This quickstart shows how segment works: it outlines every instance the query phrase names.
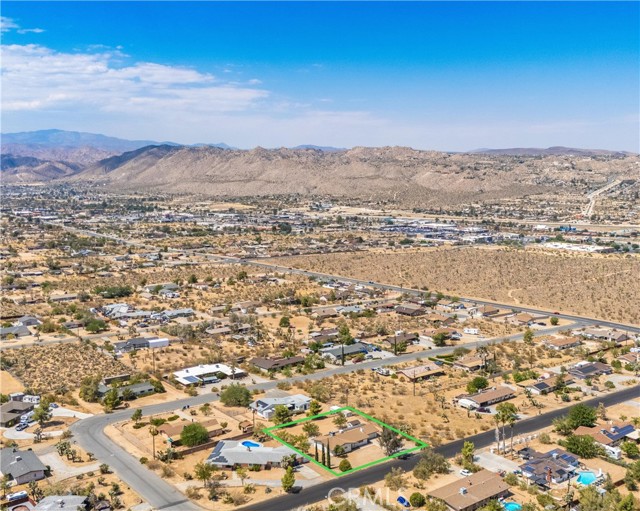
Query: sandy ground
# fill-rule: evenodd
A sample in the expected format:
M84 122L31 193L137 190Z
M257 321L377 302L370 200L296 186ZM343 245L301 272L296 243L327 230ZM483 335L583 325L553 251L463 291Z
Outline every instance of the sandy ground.
M347 253L306 256L278 259L279 264L317 271L418 288L424 287L450 294L500 301L517 305L528 305L631 323L640 325L640 281L630 276L640 273L640 258L633 256L611 255L583 255L530 250L519 250L500 248L465 247L461 248L444 248L428 251L373 253Z
M16 392L20 392L24 390L24 386L13 376L8 372L4 370L0 370L0 391L4 394L8 394Z

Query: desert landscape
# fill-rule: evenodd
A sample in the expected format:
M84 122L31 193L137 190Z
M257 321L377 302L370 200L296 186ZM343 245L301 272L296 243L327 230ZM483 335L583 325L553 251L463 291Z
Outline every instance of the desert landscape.
M562 311L598 318L612 318L632 324L640 324L640 279L634 277L640 274L640 261L637 256L593 255L572 255L532 249L520 250L472 247L457 248L431 250L354 254L333 254L277 259L280 264L326 273L377 281L417 289L429 289L449 294L513 304L543 307L550 311Z

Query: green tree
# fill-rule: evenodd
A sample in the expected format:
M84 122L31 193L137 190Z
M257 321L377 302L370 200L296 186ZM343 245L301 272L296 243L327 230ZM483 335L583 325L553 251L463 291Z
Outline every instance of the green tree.
M380 445L385 453L386 456L389 456L399 451L402 447L403 443L402 438L398 433L391 429L385 427L382 431L379 440Z
M302 428L304 432L309 438L316 437L320 434L319 426L312 421L309 421L304 423Z
M246 407L251 403L252 399L251 392L244 386L237 384L230 385L220 393L220 401L226 406Z
M341 460L338 467L341 472L345 472L352 469L352 468L351 464L347 458Z
M602 448L597 444L593 437L584 435L570 435L562 445L570 452L586 459L594 458L603 452Z
M492 500L487 503L488 504L479 509L481 510L479 511L503 511L503 508L501 504L496 500Z
M133 420L135 424L138 424L142 418L143 414L141 409L136 409L133 413L131 417L131 420Z
M629 458L634 459L638 458L640 455L640 450L637 444L631 441L627 441L621 444L621 449Z
M0 480L0 487L2 491L2 495L5 499L7 492L11 487L10 483L11 479L9 475L3 475L1 479Z
M283 424L289 422L291 417L291 413L289 409L284 405L277 405L274 410L274 414L271 420L276 424Z
M446 458L440 454L435 452L432 449L428 448L422 451L421 456L413 471L414 477L421 480L427 480L435 473L440 474L444 474L448 473L450 469L450 465Z
M569 422L573 429L576 429L581 426L592 427L595 425L597 418L597 413L596 409L584 404L577 404L570 409L567 417Z
M112 388L105 394L102 400L102 403L104 407L105 411L110 412L121 404L121 401L118 392L116 388Z
M288 493L292 490L295 484L295 477L293 467L288 467L285 473L281 479L281 482L283 490Z
M523 339L524 343L529 345L533 344L534 335L534 331L529 328L527 328L524 333L523 335Z
M314 416L319 414L322 410L322 405L316 400L312 400L309 405L308 416Z
M88 332L95 333L97 333L106 329L107 327L106 323L102 320L96 319L91 319L86 323L85 328Z
M236 469L236 474L241 481L241 485L244 486L244 481L247 479L248 475L248 471L246 468L240 467Z
M207 429L201 424L196 422L197 423L192 423L184 427L180 435L181 444L185 446L191 447L202 444L208 442L209 436Z
M489 383L486 378L481 376L476 376L472 381L467 384L466 389L469 394L472 394L477 392L488 387Z
M406 483L404 470L398 467L394 467L384 477L385 485L386 486L393 491L397 491L405 487Z
M446 333L440 332L439 332L432 337L435 346L440 347L445 346L448 337Z
M196 284L198 281L197 277L195 274L191 274L188 278L188 283L191 284Z
M282 316L279 322L279 326L282 328L289 328L290 326L290 318L287 316Z
M464 462L469 463L473 463L474 459L475 451L475 447L474 443L469 441L465 441L462 448L461 453L462 459L463 457Z
M409 499L409 503L410 503L412 507L419 508L425 505L426 501L424 495L418 492L415 492L410 495Z
M52 416L51 412L49 411L48 404L42 403L35 409L32 417L34 421L38 423L43 428L44 424L50 420Z
M341 428L345 427L348 421L344 414L340 412L336 414L335 415L333 421L334 425L339 428Z
M559 318L555 316L553 316L550 318L550 322L552 326L557 326L559 322Z

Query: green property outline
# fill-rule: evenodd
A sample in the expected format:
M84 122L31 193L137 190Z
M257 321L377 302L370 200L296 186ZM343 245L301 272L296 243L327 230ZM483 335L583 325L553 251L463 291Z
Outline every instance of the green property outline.
M398 457L430 446L428 444L381 421L359 410L349 406L345 406L338 409L331 410L308 417L304 417L290 422L265 428L261 431L275 440L285 445L306 459L327 471L336 477L340 477ZM298 449L279 437L272 431L280 429L287 428L299 423L309 421L343 412L344 410L348 410L363 418L374 422L399 434L406 439L416 444L416 447L403 450L393 454L353 468L344 472L338 472L324 465L312 456Z

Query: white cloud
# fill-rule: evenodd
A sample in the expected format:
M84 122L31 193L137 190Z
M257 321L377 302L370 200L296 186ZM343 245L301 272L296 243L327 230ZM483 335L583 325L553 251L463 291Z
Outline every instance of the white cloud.
M1 16L0 17L0 31L4 33L15 29L19 28L19 25L12 19L7 17Z
M3 45L3 60L2 75L3 97L2 108L3 112L31 110L81 111L124 112L134 115L148 115L155 109L164 110L165 114L195 111L212 113L242 111L249 109L258 101L269 96L267 91L253 87L242 87L218 81L213 75L188 68L145 62L122 65L123 54L117 51L62 53L37 45Z
M45 30L40 28L21 28L20 26L14 19L2 16L0 16L0 30L2 33L9 32L15 30L18 34L22 34L35 33L37 34L45 32Z

